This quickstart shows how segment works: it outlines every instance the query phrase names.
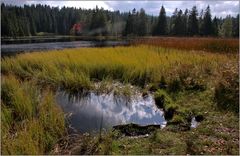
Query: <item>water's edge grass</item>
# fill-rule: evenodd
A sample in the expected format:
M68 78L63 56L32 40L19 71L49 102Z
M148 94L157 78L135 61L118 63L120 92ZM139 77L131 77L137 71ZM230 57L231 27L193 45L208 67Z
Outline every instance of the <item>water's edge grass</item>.
M138 86L144 92L150 91L155 93L156 102L164 108L170 124L163 130L157 131L147 138L139 138L117 137L120 135L111 132L104 134L100 142L95 136L83 136L79 138L84 142L71 154L108 154L238 154L238 125L238 118L236 114L238 109L238 66L236 54L223 54L198 51L191 51L140 45L127 47L105 48L92 48L70 49L58 51L50 51L46 53L38 52L22 54L10 58L6 57L2 59L1 119L2 123L1 137L2 143L2 154L41 154L48 153L59 138L66 134L64 116L61 110L55 103L53 91L60 88L73 93L77 93L92 90L103 92L108 90L109 83L117 81ZM183 131L184 124L188 124L188 115L201 115L205 117L198 129ZM121 90L116 92L126 95L131 95L128 85ZM92 84L100 82L97 87Z

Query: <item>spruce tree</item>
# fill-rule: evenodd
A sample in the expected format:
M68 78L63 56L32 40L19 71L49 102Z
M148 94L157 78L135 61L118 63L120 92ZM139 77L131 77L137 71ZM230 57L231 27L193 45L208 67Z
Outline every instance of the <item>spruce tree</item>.
M208 36L213 34L212 26L211 13L209 5L206 9L204 16L203 23L203 32L205 36Z
M142 7L140 10L139 18L138 33L139 36L143 36L146 35L147 31L147 22L146 24L147 21L145 11Z
M218 21L216 17L216 15L213 20L212 25L213 36L218 36Z
M237 18L233 18L232 21L232 31L233 37L239 37L239 14L235 17Z
M167 25L166 12L164 6L162 6L159 14L157 25L155 29L156 29L155 32L156 35L166 35L167 33Z
M133 28L134 30L133 23L133 18L131 13L129 11L128 17L126 23L124 34L126 36L133 33Z
M188 9L186 9L183 16L183 35L187 36L188 34Z
M188 31L190 36L198 35L199 29L197 15L198 17L198 12L196 6L194 6L191 11L189 17L189 24L188 22L189 29Z

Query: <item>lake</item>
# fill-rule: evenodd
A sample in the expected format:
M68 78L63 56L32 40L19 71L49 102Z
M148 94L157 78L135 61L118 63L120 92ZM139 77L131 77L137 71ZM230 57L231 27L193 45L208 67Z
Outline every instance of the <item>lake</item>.
M1 55L4 56L14 55L20 53L25 52L42 51L55 50L59 50L67 48L72 48L91 47L105 47L124 46L128 46L130 42L126 41L108 41L104 40L100 41L95 40L97 41L73 41L53 42L35 43L21 43L15 44L17 43L9 44L2 44L1 47Z

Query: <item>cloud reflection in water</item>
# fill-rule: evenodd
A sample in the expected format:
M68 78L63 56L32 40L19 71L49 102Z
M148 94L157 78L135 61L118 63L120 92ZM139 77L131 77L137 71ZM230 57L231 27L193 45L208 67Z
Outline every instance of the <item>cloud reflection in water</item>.
M143 98L140 94L132 97L130 101L125 98L121 96L116 96L112 93L108 94L103 94L99 95L92 92L84 97L70 97L70 95L63 92L57 92L56 98L58 103L63 109L64 113L73 113L69 120L72 127L73 127L81 132L87 132L98 131L100 128L101 120L103 117L102 127L106 129L110 128L115 125L131 123L142 125L146 125L155 124L162 125L166 124L165 120L163 116L163 112L156 107L154 100L152 95L150 95L145 98Z

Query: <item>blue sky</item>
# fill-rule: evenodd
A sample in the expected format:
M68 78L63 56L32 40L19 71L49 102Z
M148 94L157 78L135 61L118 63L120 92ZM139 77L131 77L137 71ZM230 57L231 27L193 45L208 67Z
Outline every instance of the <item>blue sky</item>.
M103 7L104 9L113 10L119 10L122 12L126 11L127 12L135 8L138 10L143 7L147 13L151 15L158 15L161 6L164 5L165 8L168 16L172 15L173 11L177 8L184 10L187 8L190 9L195 5L197 6L199 12L200 12L202 8L204 11L208 4L211 8L212 16L223 17L224 17L229 14L233 16L236 16L239 12L239 1L215 1L211 0L205 1L155 1L146 1L148 0L142 1L125 1L127 0L121 1L60 1L58 0L54 1L40 0L36 1L26 0L2 0L0 1L9 4L17 5L32 4L46 4L51 6L55 6L61 7L65 6L70 7L85 8L89 9L90 8L95 8L97 4L99 7Z

